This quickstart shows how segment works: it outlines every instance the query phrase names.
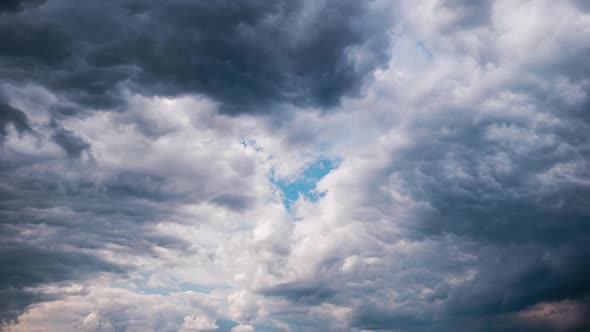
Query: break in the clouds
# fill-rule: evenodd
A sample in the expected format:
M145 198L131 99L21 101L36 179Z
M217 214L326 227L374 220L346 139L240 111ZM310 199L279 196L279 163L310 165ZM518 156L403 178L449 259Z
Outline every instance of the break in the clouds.
M586 331L590 330L590 114L590 7L583 1L384 1L312 0L290 1L107 1L33 0L0 2L0 330L13 331L517 331Z

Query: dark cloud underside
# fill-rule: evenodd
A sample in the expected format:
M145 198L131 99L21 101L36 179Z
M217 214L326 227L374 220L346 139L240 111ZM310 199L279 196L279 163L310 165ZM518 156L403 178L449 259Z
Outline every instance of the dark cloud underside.
M579 0L526 2L442 0L433 2L333 0L268 1L140 0L12 0L0 2L0 330L20 316L24 329L40 320L90 331L113 328L144 330L207 330L219 325L221 331L239 332L286 326L303 331L532 331L587 332L590 326L590 175L590 55L588 5ZM84 292L63 290L73 285L84 285Z
M303 1L170 1L92 1L81 5L74 1L55 0L36 7L28 7L17 13L0 15L0 61L4 80L22 83L34 82L66 96L83 107L116 108L122 103L120 88L124 87L148 95L172 96L189 93L203 93L220 102L227 113L269 112L272 107L282 103L323 107L337 105L342 95L356 94L370 71L386 59L386 25L376 23L381 17L369 8L370 3L354 1L329 1L320 4ZM370 48L375 55L371 62L360 63L351 55L355 48ZM7 8L23 7L16 2Z
M18 133L23 133L31 130L28 121L26 114L20 110L4 102L0 98L0 136L6 136L8 127L12 125Z

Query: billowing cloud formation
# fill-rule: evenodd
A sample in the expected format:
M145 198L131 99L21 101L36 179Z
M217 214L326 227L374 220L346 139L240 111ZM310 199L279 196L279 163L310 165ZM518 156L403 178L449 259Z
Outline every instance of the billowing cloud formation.
M32 80L58 92L80 107L116 108L125 102L120 90L129 89L147 95L176 96L188 93L203 93L222 103L222 110L233 113L270 111L269 107L284 103L306 106L332 106L338 103L342 95L356 94L367 75L385 60L387 21L369 4L356 1L199 1L97 1L82 6L74 1L55 0L29 7L27 2L10 2L4 7L17 13L0 17L0 37L4 40L0 55L3 78L20 83ZM358 57L361 52L369 57Z
M20 110L15 108L10 105L0 101L0 109L2 112L0 116L0 135L4 137L7 135L7 128L11 125L15 128L18 133L23 133L31 129L28 123L27 115Z
M330 1L158 2L108 1L79 4L68 1L10 1L0 9L1 34L12 44L0 53L2 68L0 191L0 315L3 331L104 331L587 331L590 327L589 249L590 191L590 11L581 1L428 1L372 2Z

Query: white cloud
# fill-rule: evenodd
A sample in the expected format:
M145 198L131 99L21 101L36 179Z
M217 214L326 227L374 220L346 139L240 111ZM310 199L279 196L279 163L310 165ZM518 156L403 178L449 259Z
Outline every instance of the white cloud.
M255 331L255 328L251 325L240 325L233 327L231 330L231 332L251 332Z
M390 66L377 71L360 98L348 98L334 111L290 108L276 115L222 115L215 104L201 95L166 99L128 94L126 112L93 112L61 120L62 125L88 141L93 158L70 161L50 138L50 115L25 98L29 92L42 104L57 105L59 98L37 87L8 87L15 104L27 113L40 137L8 135L4 143L5 161L26 164L19 176L55 177L55 186L63 186L63 202L49 207L44 204L24 210L44 220L67 220L65 224L42 223L24 227L17 236L41 248L59 238L64 252L75 250L126 268L128 279L107 272L102 284L73 292L62 285L36 292L55 299L30 305L19 318L13 330L106 330L125 327L129 330L212 330L222 325L219 318L237 323L232 332L254 331L259 325L295 331L391 330L410 331L499 328L516 321L522 329L547 322L565 330L582 325L578 316L584 306L576 302L547 302L557 294L567 298L570 284L582 287L587 253L575 250L588 237L579 217L588 214L588 117L579 109L588 103L588 75L577 73L573 61L582 61L588 52L589 16L565 1L481 1L482 7L461 6L457 1L401 2L393 5L396 17ZM310 161L324 158L339 160L338 166L317 183L317 190L325 194L316 201L298 200L288 212L282 204L279 189L271 180L296 178ZM574 311L565 316L572 324L559 324L553 309L564 307ZM81 196L90 198L91 209L71 202ZM89 220L99 226L83 226L78 220ZM538 282L538 288L521 285Z

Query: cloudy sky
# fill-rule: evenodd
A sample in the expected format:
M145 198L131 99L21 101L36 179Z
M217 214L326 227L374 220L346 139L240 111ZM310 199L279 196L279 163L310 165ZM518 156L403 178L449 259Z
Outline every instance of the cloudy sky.
M590 2L585 0L423 0L216 0L4 0L0 2L0 331L225 331L229 332L366 331L590 331L590 28Z

